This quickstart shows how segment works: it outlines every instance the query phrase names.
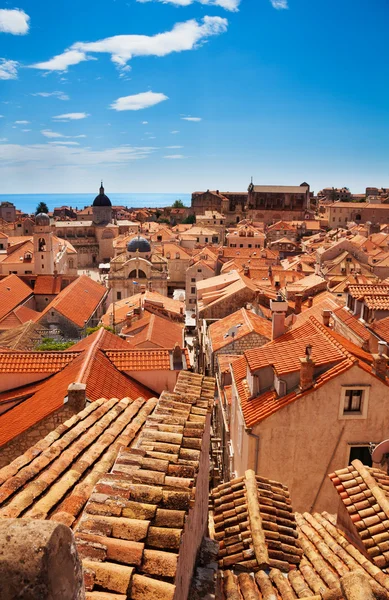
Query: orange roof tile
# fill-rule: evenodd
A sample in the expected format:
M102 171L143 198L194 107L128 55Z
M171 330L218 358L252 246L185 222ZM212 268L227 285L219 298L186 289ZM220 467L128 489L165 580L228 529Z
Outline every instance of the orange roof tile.
M370 341L370 334L368 330L352 313L347 310L343 308L339 308L333 312L334 317L338 319L343 323L358 336L361 340L366 341Z
M35 282L34 291L34 295L52 295L60 293L61 289L62 281L62 275L54 276L56 275L38 275Z
M229 372L230 370L230 364L236 360L240 357L240 355L234 354L218 354L217 356L217 360L219 367L220 372L222 373Z
M146 311L143 318L135 322L130 326L123 329L122 333L128 336L127 341L130 347L135 348L151 348L155 347L172 349L177 344L181 346L183 342L183 324L172 322L165 318L150 313Z
M22 303L26 301L33 293L32 289L14 274L11 274L0 281L0 320Z
M88 321L108 292L107 288L94 281L86 275L82 275L70 284L61 292L57 296L44 310L41 314L42 317L51 310L55 310L74 323L79 327L84 327L86 321Z
M388 343L389 343L389 316L385 318L378 321L373 322L369 327L377 336Z
M56 373L61 370L78 356L80 352L65 352L61 351L45 352L23 352L15 351L11 352L0 352L0 373Z
M211 343L213 353L227 345L231 344L245 336L254 333L270 340L272 327L270 322L262 317L258 316L252 312L243 308L213 323L209 327L209 336ZM229 336L229 331L234 328L235 337Z
M30 321L34 322L40 317L40 313L26 306L21 305L16 308L12 311L6 316L0 320L0 330L4 331L8 329L12 329Z
M123 351L117 350L107 350L106 354L112 363L119 369L125 371L136 371L159 370L171 370L170 353L168 349L154 350L130 350Z

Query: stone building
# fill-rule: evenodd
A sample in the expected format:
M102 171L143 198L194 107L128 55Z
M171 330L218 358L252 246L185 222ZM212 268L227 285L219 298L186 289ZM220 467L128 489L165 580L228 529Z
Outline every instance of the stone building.
M79 268L92 267L97 267L99 263L108 263L114 256L114 240L119 234L119 228L117 224L113 223L112 214L112 204L105 191L102 183L100 189L93 203L91 210L91 214L87 215L88 220L66 221L55 221L53 225L58 236L70 241L77 251Z
M160 254L152 250L150 242L145 238L139 235L130 240L127 245L126 252L123 252L111 260L108 278L108 282L115 300L120 300L126 298L146 289L155 291L164 295L168 294L168 260Z

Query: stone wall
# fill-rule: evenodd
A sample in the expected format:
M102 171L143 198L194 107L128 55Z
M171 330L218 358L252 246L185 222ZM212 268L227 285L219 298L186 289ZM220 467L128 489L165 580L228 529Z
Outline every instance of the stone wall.
M76 413L77 412L66 404L40 421L34 426L22 433L0 448L0 468L4 467L26 451L44 437Z
M229 296L223 300L213 305L204 307L201 311L198 317L200 319L220 319L244 307L246 303L253 303L256 292L248 288L246 288L236 293Z
M270 341L270 339L256 333L251 333L229 344L217 351L213 353L213 370L212 375L214 375L217 369L217 356L223 354L231 355L236 354L242 355L245 351L262 346Z

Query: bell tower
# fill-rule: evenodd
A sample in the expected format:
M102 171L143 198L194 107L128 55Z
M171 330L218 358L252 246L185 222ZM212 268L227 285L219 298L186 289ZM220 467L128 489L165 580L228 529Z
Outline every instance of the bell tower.
M33 236L34 250L34 267L36 275L43 274L54 274L54 262L53 239L53 233L51 229L50 220L49 216L44 213L40 213L36 216Z

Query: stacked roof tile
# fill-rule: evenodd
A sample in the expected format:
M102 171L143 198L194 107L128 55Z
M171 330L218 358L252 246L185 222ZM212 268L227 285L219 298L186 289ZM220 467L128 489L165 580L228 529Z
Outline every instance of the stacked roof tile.
M358 460L354 460L350 466L330 474L329 476L343 503L350 518L349 524L354 533L359 537L365 549L367 554L374 564L381 568L389 567L389 476L379 469L365 466Z
M27 300L33 293L32 289L14 274L11 274L0 281L0 296L1 300L0 309L0 319L2 319L18 306Z
M77 518L88 499L96 482L102 474L111 468L119 449L127 446L131 443L156 404L156 399L147 401L141 398L133 401L128 398L120 400L114 398L110 400L101 399L97 400L72 417L8 465L0 470L0 518L22 517L57 520L71 526Z
M163 317L150 313L146 311L141 319L136 321L126 328L123 328L122 333L128 336L127 341L132 348L174 348L175 344L182 346L183 340L183 324L172 322Z
M154 350L147 350L147 352L140 350L133 350L129 348L125 351L115 350L109 350L105 352L111 362L119 369L125 371L167 370L171 370L171 353L168 349Z
M52 374L60 371L76 358L80 353L76 351L64 352L60 351L46 352L26 352L16 351L14 352L0 352L0 373L45 373Z
M340 308L334 311L334 317L338 319L343 323L361 339L365 342L368 342L370 338L369 332L365 326L349 311L343 308Z
M252 312L243 308L211 324L209 328L209 335L214 352L235 341L251 333L255 333L271 340L271 323L262 317L258 316ZM234 336L229 335L230 330L234 327Z
M134 600L150 598L173 599L176 586L176 574L183 556L179 554L190 509L194 502L203 436L206 419L212 405L214 393L214 380L198 375L181 372L174 393L163 392L154 411L148 418L134 447L121 451L110 473L103 475L96 485L75 531L78 552L83 561L85 584L88 598L94 598L99 590L107 600L126 598Z
M298 542L303 552L299 567L286 574L275 568L266 571L260 570L256 572L243 572L227 570L219 573L224 600L240 600L241 598L253 600L293 600L297 598L312 598L312 600L364 600L368 598L385 599L389 598L389 576L374 565L335 527L332 517L326 513L321 514L297 513L296 517L298 537Z
M287 488L281 484L255 475L254 471L248 470L244 476L222 484L213 490L212 495L214 515L215 538L219 543L219 566L223 568L234 567L255 572L261 569L276 568L286 572L298 565L302 554L297 539L296 523Z

